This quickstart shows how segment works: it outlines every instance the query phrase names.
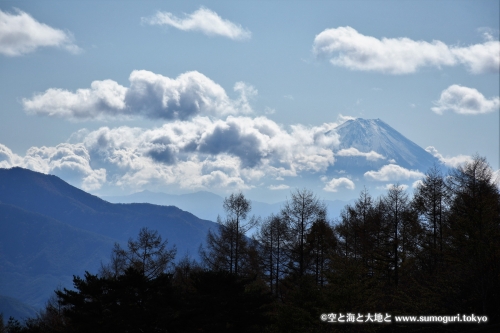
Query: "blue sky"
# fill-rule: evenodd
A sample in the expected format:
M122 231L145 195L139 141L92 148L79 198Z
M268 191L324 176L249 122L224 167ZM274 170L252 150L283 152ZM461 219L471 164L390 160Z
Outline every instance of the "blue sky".
M104 1L2 1L0 8L0 167L21 166L57 175L90 193L108 195L126 194L146 189L175 193L207 190L222 194L241 189L254 199L277 201L284 199L296 180L306 173L320 176L326 167L334 165L336 139L322 134L350 117L380 118L414 142L439 156L448 163L457 163L476 153L486 157L494 169L499 169L499 1ZM356 197L363 185L361 179L353 188L346 180L336 180L343 191L325 187L314 188L318 195L329 199Z

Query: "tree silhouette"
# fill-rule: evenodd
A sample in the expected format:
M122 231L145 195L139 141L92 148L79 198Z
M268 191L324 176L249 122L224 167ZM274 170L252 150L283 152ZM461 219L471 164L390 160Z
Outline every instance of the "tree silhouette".
M291 199L287 201L281 211L281 216L288 225L291 232L292 241L289 245L288 252L290 259L290 269L296 272L299 277L303 276L307 269L306 252L305 246L307 233L314 221L326 219L326 208L324 204L320 202L312 192L306 189L302 189L291 192Z
M249 218L248 214L251 209L251 202L245 198L243 194L240 192L236 194L232 194L224 200L223 207L226 212L226 216L223 220L219 215L217 219L219 226L217 231L210 230L207 235L207 250L201 249L200 253L205 264L212 270L224 270L239 275L243 263L243 268L248 269L250 265L251 247L253 246L246 237L245 234L258 223L258 219L253 216Z
M499 310L500 286L500 228L500 195L498 186L495 182L492 169L483 157L475 156L472 161L463 165L452 171L446 182L449 193L450 202L449 233L447 257L448 265L453 277L453 283L459 292L455 294L457 302L461 307L489 314L496 321L500 320Z
M286 246L290 239L290 232L286 223L279 215L272 215L265 219L260 228L257 234L257 241L259 242L260 256L263 274L265 275L265 279L268 281L271 292L279 296L279 282L283 277L285 273L285 268L287 257L285 254Z
M105 276L118 276L122 274L129 268L133 268L142 274L148 279L153 279L161 274L166 272L175 257L177 251L175 246L170 249L167 249L168 240L162 241L162 238L156 230L152 231L147 228L142 228L139 233L137 240L128 239L127 250L123 249L118 243L115 243L112 253L111 262L107 265L101 267L101 274Z

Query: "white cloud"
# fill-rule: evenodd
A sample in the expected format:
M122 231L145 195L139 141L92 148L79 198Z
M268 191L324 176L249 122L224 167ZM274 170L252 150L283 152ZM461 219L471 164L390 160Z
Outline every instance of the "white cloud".
M440 99L433 103L437 106L431 108L431 110L438 114L442 114L446 111L452 111L459 114L463 114L474 115L498 111L500 107L500 100L499 96L488 99L476 89L462 86L455 84L442 91Z
M279 184L281 185L270 185L268 188L271 190L285 190L290 188L290 186L283 184Z
M272 189L282 189L287 177L298 177L305 173L325 172L335 161L333 151L338 150L339 140L338 135L334 130L338 123L327 123L317 126L296 125L285 127L265 117L228 116L224 119L196 116L186 121L176 120L165 123L160 127L151 129L123 126L114 128L104 127L91 131L83 129L72 134L68 142L54 147L31 147L24 156L18 156L4 146L0 146L0 168L19 166L45 173L53 173L81 188L94 191L107 191L115 189L130 192L146 189L155 190L173 189L200 190L235 190L252 188L265 182L278 185ZM340 184L349 188L348 182Z
M0 53L9 56L18 56L35 51L38 47L58 47L63 48L72 53L78 53L81 49L74 44L71 35L60 30L51 27L37 21L31 16L23 11L17 10L15 14L8 13L0 10Z
M6 147L0 145L0 167L20 166L41 172L56 174L76 185L88 190L116 187L129 191L164 186L183 189L222 189L227 190L248 189L262 182L263 178L272 180L298 176L303 172L323 172L334 163L333 151L338 145L338 135L332 130L337 124L329 123L318 126L308 126L297 125L286 129L265 117L250 118L229 116L224 121L199 116L187 121L176 121L165 123L159 128L145 129L122 126L117 128L102 127L95 131L81 130L71 135L70 142L53 147L31 147L24 157L16 155Z
M206 8L201 7L201 8L183 18L179 18L169 12L157 12L155 16L148 18L142 18L142 22L154 25L167 25L185 31L198 31L210 36L221 36L236 40L250 39L251 35L251 32L232 22L221 18L217 13Z
M340 178L332 178L329 182L328 181L323 189L324 190L330 192L337 192L340 187L343 187L350 190L354 190L355 189L355 185L350 179L343 177Z
M443 66L455 66L459 64L465 64L472 73L495 72L500 71L500 41L487 41L481 44L477 44L464 47L458 46L449 46L442 42L435 40L431 42L413 40L405 37L397 38L385 38L379 39L361 34L349 26L324 30L314 38L313 51L319 58L329 58L331 63L336 66L345 67L352 70L375 71L390 74L406 74L416 72L419 68L429 66L439 68Z
M398 165L394 164L384 165L379 171L369 171L364 174L364 177L370 180L379 181L390 181L407 180L413 178L420 178L424 177L424 174L417 170L409 170Z
M339 150L336 154L336 155L341 156L359 156L364 157L368 160L371 161L375 161L379 159L384 159L386 158L382 155L374 151L372 151L365 153L361 152L357 149L353 147L351 147L351 148Z
M59 176L70 183L80 187L87 191L99 189L106 181L106 170L103 168L92 168L90 164L90 156L86 147L82 143L76 144L63 143L53 147L31 147L24 157L13 154L10 149L0 144L0 168L9 168L17 166L48 174L53 174Z
M75 92L52 88L41 94L36 94L30 99L22 99L23 107L28 113L76 120L117 118L125 118L135 116L142 116L153 119L183 120L199 115L222 116L230 114L244 114L252 112L248 101L258 93L256 89L242 82L237 82L234 87L235 91L239 93L240 97L236 99L230 99L223 88L204 75L196 71L184 73L173 79L146 70L135 70L129 75L130 87L126 88L111 80L96 81L92 82L90 89L79 89Z
M476 74L489 72L498 73L500 69L500 41L497 41L490 40L482 44L477 44L466 47L457 47L450 49L459 62L465 65L469 68L470 72Z
M425 150L440 160L440 162L447 166L447 167L451 167L455 168L467 162L472 162L472 157L467 155L460 155L462 154L452 157L445 157L441 154L438 151L435 147L431 146L427 147Z
M22 159L17 155L12 152L9 148L2 144L0 144L0 168L10 168L20 163Z
M341 114L339 114L337 118L337 121L339 125L344 123L345 122L349 120L354 120L357 118L355 117L345 115L347 116L345 116Z

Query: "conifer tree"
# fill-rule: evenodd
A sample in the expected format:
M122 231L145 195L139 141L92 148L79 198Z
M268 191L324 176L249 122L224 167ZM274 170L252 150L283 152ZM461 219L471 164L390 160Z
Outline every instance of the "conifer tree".
M251 244L245 235L250 229L257 225L258 219L254 216L249 217L249 213L251 209L251 203L241 192L236 194L232 194L224 200L223 208L226 212L226 216L223 220L219 215L217 219L219 226L217 231L210 230L207 235L207 250L200 249L200 254L205 264L212 270L225 270L236 275L240 274L241 269L249 269L251 252L250 248L255 244Z
M292 241L291 241L288 249L288 253L290 260L290 269L300 277L304 275L307 269L306 235L314 221L326 219L326 208L311 191L304 189L291 192L291 199L286 202L281 212L281 216L288 225L291 232Z
M286 246L290 238L290 231L284 220L278 215L273 214L265 219L261 226L257 235L257 240L259 243L260 255L260 259L262 267L262 271L268 281L271 293L278 295L279 293L279 282L283 277L285 273L285 267L287 258L285 254Z
M135 269L149 279L153 279L161 274L165 273L173 262L177 251L175 245L171 249L167 249L168 240L162 241L162 238L156 230L150 230L147 228L142 228L139 233L137 240L129 239L126 250L124 249L116 242L112 251L111 262L107 265L102 265L101 270L101 275L109 277L112 276L116 277L124 273L129 268Z

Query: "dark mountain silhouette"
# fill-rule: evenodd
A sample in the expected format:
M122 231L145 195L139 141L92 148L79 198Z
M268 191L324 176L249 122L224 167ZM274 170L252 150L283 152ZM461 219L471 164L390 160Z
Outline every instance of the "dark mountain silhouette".
M179 259L187 253L197 259L199 245L205 242L206 232L217 225L213 222L199 219L195 216L176 207L147 204L112 204L72 186L55 176L43 174L20 168L11 169L0 169L0 294L13 297L32 306L41 307L57 286L70 287L73 274L81 274L86 270L96 272L102 261L106 263L110 256L113 243L118 242L124 245L129 238L135 238L142 227L157 230L164 239L168 239L169 246L177 245Z
M44 215L78 228L119 240L127 240L137 234L140 228L145 227L158 230L172 244L176 243L180 251L191 248L181 245L197 243L204 238L208 229L214 225L212 221L201 220L192 214L171 206L160 206L148 204L113 204L96 197L68 184L56 176L43 174L20 168L0 169L0 202L10 204L26 210Z
M63 286L70 287L73 274L83 274L85 270L97 272L101 262L107 262L113 245L116 240L100 235L73 227L67 224L41 214L30 212L15 206L0 203L0 294L11 296L33 306L38 307L42 306L56 287Z
M117 196L102 196L102 199L114 203L147 203L159 205L172 205L189 212L200 218L215 221L218 214L223 216L223 198L213 193L205 191L201 191L193 193L176 195L159 192L153 192L146 190L134 193L129 195Z

